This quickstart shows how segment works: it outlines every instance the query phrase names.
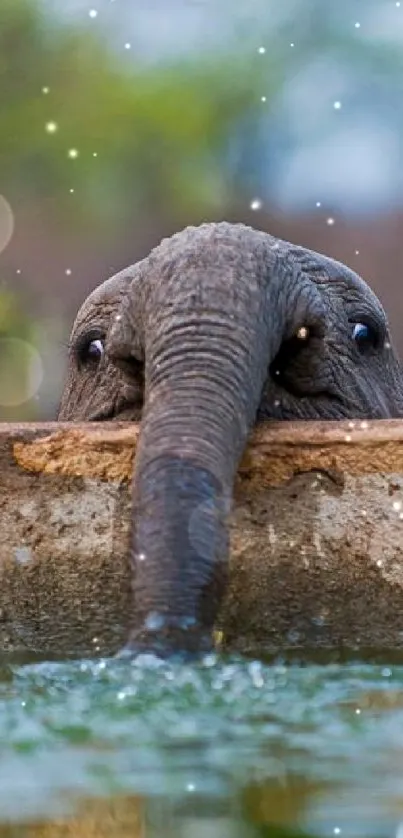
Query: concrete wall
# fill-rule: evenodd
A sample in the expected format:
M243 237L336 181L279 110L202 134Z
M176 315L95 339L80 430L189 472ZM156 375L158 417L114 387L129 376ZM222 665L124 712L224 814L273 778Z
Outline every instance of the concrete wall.
M403 648L403 423L395 420L372 423L284 423L255 430L237 476L231 527L230 585L217 628L216 641L230 649L259 651L338 648L363 649ZM0 650L51 655L112 653L124 642L132 610L128 558L131 520L131 473L138 432L136 425L109 423L99 425L0 425Z

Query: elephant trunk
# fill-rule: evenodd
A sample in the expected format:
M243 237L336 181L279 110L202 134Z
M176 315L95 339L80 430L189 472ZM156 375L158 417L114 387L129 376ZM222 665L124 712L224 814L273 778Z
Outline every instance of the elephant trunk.
M269 367L287 331L304 323L307 306L299 304L299 293L292 298L292 267L281 258L268 283L267 253L251 268L251 255L237 256L239 263L230 265L212 247L201 252L195 268L194 257L188 271L183 256L176 271L171 269L157 295L149 295L145 330L145 403L134 473L134 519L132 557L134 566L135 620L130 641L131 648L153 650L162 655L175 651L209 649L212 631L225 584L228 555L228 519L236 470L255 419Z
M152 639L168 641L168 647L200 647L206 640L207 646L225 583L228 552L228 518L235 472L258 406L260 392L267 374L266 353L261 345L259 353L245 342L232 335L223 314L213 321L204 313L196 334L185 337L186 326L170 333L167 347L157 353L151 378L136 461L134 485L134 542L136 621L140 617L140 636L147 647Z

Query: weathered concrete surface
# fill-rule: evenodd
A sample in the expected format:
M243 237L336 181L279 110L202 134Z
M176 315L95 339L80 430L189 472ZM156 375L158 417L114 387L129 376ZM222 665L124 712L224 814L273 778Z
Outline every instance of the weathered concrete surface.
M231 533L232 542L229 589L218 626L224 645L241 650L339 647L403 649L403 421L369 423L283 423L262 427L254 433L238 473ZM124 422L98 425L0 425L0 651L28 650L49 654L108 654L124 643L131 612L131 594L127 560L130 535L130 480L138 429Z

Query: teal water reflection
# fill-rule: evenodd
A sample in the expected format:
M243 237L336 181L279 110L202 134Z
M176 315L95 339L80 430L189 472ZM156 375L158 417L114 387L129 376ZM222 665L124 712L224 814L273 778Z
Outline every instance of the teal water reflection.
M134 661L85 661L17 666L2 665L0 687L0 836L76 835L208 836L215 838L246 836L399 836L403 830L403 666L346 664L316 665L283 665L209 656L199 665L166 664L148 657Z

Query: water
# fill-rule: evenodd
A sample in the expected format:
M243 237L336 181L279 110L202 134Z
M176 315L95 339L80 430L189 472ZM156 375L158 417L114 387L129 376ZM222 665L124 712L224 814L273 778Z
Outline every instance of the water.
M0 838L35 836L125 836L195 838L331 836L402 837L403 831L403 667L351 663L322 665L268 664L234 658L207 656L201 664L168 664L147 656L134 662L113 660L43 663L24 666L2 664L0 677Z

